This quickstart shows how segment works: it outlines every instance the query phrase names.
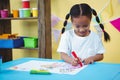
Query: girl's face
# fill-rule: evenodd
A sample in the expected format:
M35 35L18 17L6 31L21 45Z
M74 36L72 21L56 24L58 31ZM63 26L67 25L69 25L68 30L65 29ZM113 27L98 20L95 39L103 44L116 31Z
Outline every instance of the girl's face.
M91 20L86 16L78 16L80 17L72 18L72 22L74 27L75 34L82 37L88 36L90 31L89 28L90 30L90 24Z

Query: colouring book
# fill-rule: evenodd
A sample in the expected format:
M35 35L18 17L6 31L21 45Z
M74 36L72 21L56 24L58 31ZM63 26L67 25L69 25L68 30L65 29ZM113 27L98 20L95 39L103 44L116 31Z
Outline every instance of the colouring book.
M46 70L52 73L64 74L68 74L75 75L76 74L86 67L88 66L86 65L85 65L82 67L79 66L81 65L76 66L72 66L72 65L65 62L54 62L56 61L52 62L48 61L42 61L33 60L20 64L17 65L9 68L11 70L25 71L29 71L33 69L38 70Z

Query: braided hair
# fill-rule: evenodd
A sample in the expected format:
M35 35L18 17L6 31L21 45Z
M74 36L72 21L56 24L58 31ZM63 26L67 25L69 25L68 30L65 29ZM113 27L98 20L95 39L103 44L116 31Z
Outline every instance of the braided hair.
M110 41L110 37L108 33L105 31L104 27L105 26L101 23L96 11L89 6L88 4L84 3L80 4L77 4L73 5L71 9L70 8L70 12L66 15L65 20L63 24L63 27L61 33L63 34L65 32L65 28L67 24L67 20L68 20L70 16L72 21L72 18L75 18L81 16L87 16L91 21L92 15L92 13L95 17L97 22L102 30L102 31L104 34L104 40L107 41L105 42Z

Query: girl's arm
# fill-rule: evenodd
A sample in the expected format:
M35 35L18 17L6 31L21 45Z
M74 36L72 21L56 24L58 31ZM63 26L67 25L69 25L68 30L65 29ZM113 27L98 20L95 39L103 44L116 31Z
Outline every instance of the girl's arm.
M78 59L77 58L73 58L67 55L67 54L63 52L59 53L61 54L61 59L62 59L66 62L72 64L73 66L77 66L78 64Z
M96 61L100 61L103 60L104 56L103 54L97 54L94 56L89 57L85 59L84 60L84 64L90 64Z

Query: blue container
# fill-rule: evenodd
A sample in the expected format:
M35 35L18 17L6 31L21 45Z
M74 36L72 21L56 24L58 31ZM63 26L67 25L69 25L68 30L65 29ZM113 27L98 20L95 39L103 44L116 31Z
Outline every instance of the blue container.
M24 17L23 9L19 9L19 17L22 18Z
M0 71L1 73L2 61L2 56L0 54Z
M25 46L24 45L23 37L19 37L21 38L13 39L0 39L0 48L17 48Z

